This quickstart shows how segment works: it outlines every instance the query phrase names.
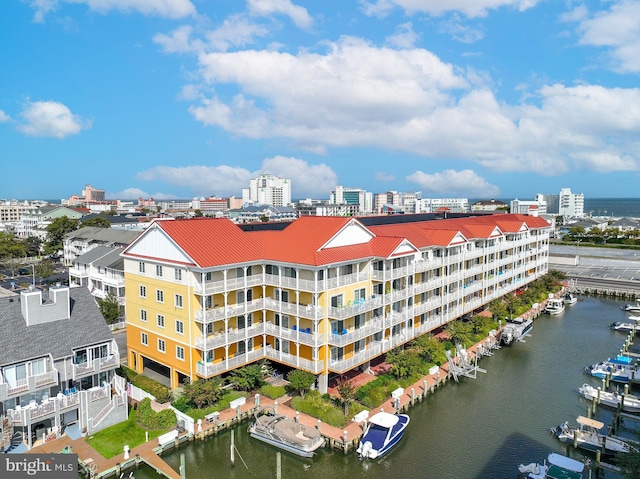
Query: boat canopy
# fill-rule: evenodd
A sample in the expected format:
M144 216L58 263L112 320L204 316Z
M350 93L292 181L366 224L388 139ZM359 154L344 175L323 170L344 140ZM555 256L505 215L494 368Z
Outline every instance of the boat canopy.
M548 457L548 461L551 465L555 465L575 472L582 472L584 469L584 463L562 455L555 453L550 453Z
M604 427L604 423L603 423L599 421L582 416L578 416L577 421L579 424L597 429L601 429Z
M382 427L386 428L390 428L394 426L398 422L399 418L395 415L390 413L384 412L379 412L372 416L369 420L369 422Z

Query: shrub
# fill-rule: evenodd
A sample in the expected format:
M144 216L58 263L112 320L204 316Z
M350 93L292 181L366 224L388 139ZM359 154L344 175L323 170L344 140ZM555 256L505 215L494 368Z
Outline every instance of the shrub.
M325 400L319 392L315 390L310 390L305 396L305 398L299 397L294 397L291 402L291 408L307 414L335 427L343 427L346 423L346 418L340 407L338 407L331 401Z
M166 409L159 412L154 411L151 406L151 402L149 398L145 398L138 404L137 413L137 420L139 425L147 429L155 430L162 429L168 429L174 427L177 421L175 413L170 409Z

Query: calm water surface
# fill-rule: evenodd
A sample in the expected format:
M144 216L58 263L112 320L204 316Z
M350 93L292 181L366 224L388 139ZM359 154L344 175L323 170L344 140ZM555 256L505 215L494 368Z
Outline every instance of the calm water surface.
M581 298L578 303L570 307L560 316L541 316L536 321L530 337L523 343L500 349L480 363L486 374L478 373L478 379L463 378L458 384L452 381L409 411L411 422L401 443L386 457L376 462L360 461L353 452L347 455L337 451L323 450L312 459L304 459L282 452L282 478L328 479L333 478L387 479L391 476L410 478L500 479L516 477L518 464L542 460L550 452L568 452L547 429L567 420L574 424L577 416L586 413L587 403L578 396L576 389L587 381L597 387L602 382L583 373L584 366L617 354L626 338L622 333L610 331L607 326L613 321L626 318L620 308L621 302L595 298ZM235 428L236 462L232 467L229 453L231 435L229 431L204 441L196 441L162 456L177 471L181 452L186 455L187 479L238 478L276 478L276 449L251 438L247 432L247 422ZM600 407L595 417L609 425L612 413ZM138 470L135 479L149 479L158 477L152 472ZM620 435L635 437L636 430L621 430ZM631 423L626 426L638 428L638 424ZM606 478L618 477L609 473Z

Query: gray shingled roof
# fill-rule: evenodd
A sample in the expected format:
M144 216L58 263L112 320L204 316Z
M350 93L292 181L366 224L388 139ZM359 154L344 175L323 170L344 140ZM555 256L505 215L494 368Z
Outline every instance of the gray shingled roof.
M115 270L119 270L124 271L124 259L119 255L125 248L110 248L110 251L95 261L94 261L93 265L97 267L109 268Z
M80 287L70 289L71 305L71 318L37 325L27 326L21 312L19 296L0 298L0 365L4 365L27 360L50 352L54 360L72 355L72 349L110 340L113 336L99 310L94 298L86 288Z
M106 246L98 246L77 257L74 262L81 264L91 264L113 251L114 251L114 248ZM122 248L116 248L119 252L122 251Z
M91 227L83 227L66 234L65 239L79 238L81 239L102 241L108 243L128 244L136 238L141 232L135 231L109 228Z

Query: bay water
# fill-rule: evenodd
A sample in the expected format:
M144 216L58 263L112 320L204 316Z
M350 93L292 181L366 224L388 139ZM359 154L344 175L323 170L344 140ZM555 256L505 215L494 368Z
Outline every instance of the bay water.
M479 364L487 373L478 372L476 379L463 378L457 383L452 380L409 410L411 421L401 442L392 452L378 461L360 460L355 454L326 449L319 451L313 459L303 459L285 452L281 453L281 478L289 479L365 478L369 479L408 478L504 479L517 477L519 464L542 461L551 452L565 453L580 459L582 454L561 443L548 430L565 421L575 424L576 416L586 414L588 403L579 397L577 390L584 382L601 387L602 381L585 374L584 367L618 354L627 336L607 328L611 322L627 319L619 301L581 296L579 302L558 316L540 315L526 341L496 350L493 355L482 359ZM245 422L234 429L236 451L234 466L230 459L231 432L227 431L203 441L195 441L163 455L163 459L178 472L181 453L186 455L186 479L223 479L276 478L276 449L251 438ZM640 422L627 420L619 435L637 438ZM599 407L594 418L611 424L612 411ZM135 471L136 479L158 478L154 471L144 468ZM612 478L619 477L608 471L603 477ZM629 392L640 394L640 388L636 386ZM640 351L636 344L631 350Z

